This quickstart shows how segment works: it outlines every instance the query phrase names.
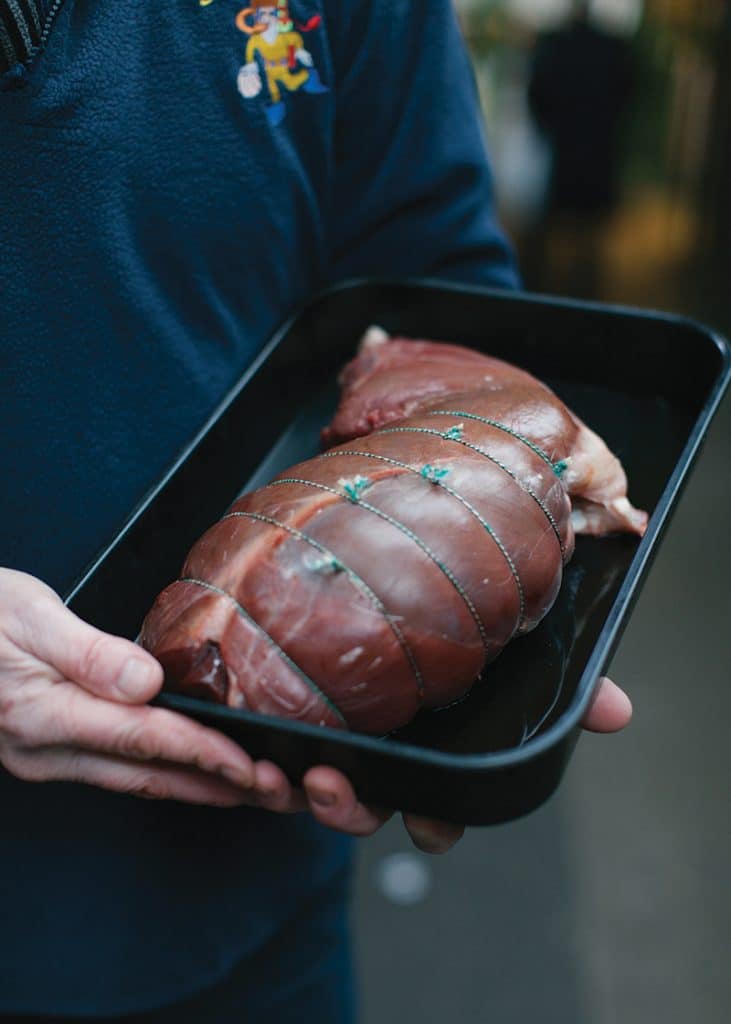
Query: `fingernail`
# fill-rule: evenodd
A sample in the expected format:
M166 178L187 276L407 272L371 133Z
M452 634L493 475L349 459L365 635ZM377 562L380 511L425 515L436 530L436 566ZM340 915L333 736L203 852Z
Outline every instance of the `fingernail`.
M218 770L220 774L233 784L240 788L249 789L253 786L253 775L250 769L246 769L228 766L221 766Z
M452 848L455 843L432 839L424 842L420 847L422 851L434 855L442 855L448 853Z
M336 796L332 792L311 787L308 787L307 791L310 798L313 802L323 807L328 807L333 806L336 802Z
M116 688L126 699L138 699L149 694L157 675L156 667L139 658L130 658L125 664L116 682Z

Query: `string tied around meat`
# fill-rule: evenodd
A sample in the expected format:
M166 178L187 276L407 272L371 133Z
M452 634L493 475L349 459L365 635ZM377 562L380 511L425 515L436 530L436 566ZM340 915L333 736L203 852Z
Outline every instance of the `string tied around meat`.
M561 478L563 474L569 466L570 460L571 459L563 459L553 464L553 470L557 477Z
M356 503L360 500L360 496L370 487L372 482L369 477L358 475L350 479L341 478L338 482L347 498L352 502Z
M450 467L439 468L430 464L426 464L419 470L422 477L432 483L439 484L451 471Z
M307 568L323 575L332 575L344 571L344 566L336 557L329 555L323 555L319 557L312 558L306 561Z
M455 425L443 432L442 436L447 440L461 440L464 430L464 424L459 423Z

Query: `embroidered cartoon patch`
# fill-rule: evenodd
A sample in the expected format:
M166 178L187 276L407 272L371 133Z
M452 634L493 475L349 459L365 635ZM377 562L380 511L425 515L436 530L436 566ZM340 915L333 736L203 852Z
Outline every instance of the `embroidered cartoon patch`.
M289 11L289 0L250 0L250 6L240 10L235 19L236 27L249 38L246 46L245 61L237 74L237 87L240 94L246 101L256 99L263 92L265 80L268 100L265 110L268 121L273 126L280 124L286 115L287 110L283 95L301 90L310 94L322 94L330 91L321 80L311 53L305 48L303 34L317 29L321 23L321 14L314 15L304 23L295 23ZM209 6L214 0L199 0L200 6Z
M265 79L269 103L265 107L267 119L272 126L279 125L287 114L282 92L291 93L301 90L314 95L330 92L328 88L321 80L311 53L305 48L302 34L313 31L320 26L322 18L319 14L313 15L303 23L295 22L290 13L288 0L250 0L250 6L240 10L235 19L236 27L249 37L246 47L245 60L237 75L237 89L245 100L255 99L263 92ZM209 6L214 0L198 0L200 6Z

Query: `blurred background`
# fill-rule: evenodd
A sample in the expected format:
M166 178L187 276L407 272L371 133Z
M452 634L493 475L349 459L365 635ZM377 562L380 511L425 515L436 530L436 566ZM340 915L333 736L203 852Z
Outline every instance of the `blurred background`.
M633 725L619 737L584 736L557 795L536 813L511 825L471 831L449 856L433 859L414 851L397 820L361 845L355 903L355 924L364 1024L455 1022L590 1024L720 1024L731 1019L731 920L729 792L731 704L731 554L727 531L731 501L731 400L725 399L610 671L634 698ZM502 220L516 245L528 290L669 310L695 317L731 336L731 10L724 0L457 0L481 92Z

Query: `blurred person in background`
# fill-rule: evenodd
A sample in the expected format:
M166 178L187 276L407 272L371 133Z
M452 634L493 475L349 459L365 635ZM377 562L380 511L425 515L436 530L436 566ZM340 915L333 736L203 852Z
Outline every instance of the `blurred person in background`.
M552 259L544 261L556 278L544 282L547 289L589 298L596 294L602 231L618 200L619 136L622 117L633 95L633 68L629 41L598 28L591 20L588 0L577 0L570 22L563 28L540 36L535 49L528 88L529 107L537 126L551 144L551 164L544 240L551 249Z

